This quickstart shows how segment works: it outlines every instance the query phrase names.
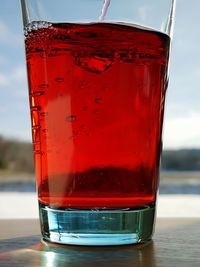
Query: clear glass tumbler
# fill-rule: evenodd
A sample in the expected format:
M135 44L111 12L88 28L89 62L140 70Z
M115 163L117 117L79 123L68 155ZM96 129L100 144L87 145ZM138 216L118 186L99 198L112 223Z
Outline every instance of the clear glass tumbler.
M43 238L49 241L65 244L90 245L114 245L138 243L151 239L154 226L156 200L158 184L160 157L162 146L162 130L165 96L168 80L168 67L175 0L169 0L70 0L21 0L25 37L25 41L33 140L41 227Z

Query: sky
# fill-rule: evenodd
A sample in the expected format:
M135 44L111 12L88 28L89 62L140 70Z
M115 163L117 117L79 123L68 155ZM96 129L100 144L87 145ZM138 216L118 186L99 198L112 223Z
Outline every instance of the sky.
M165 113L163 142L165 148L169 149L190 148L200 148L200 52L200 17L199 13L200 7L200 0L195 0L191 1L185 0L177 0L176 15L172 48L170 68L170 81L167 93L167 97ZM22 140L31 140L31 132L26 74L25 61L24 42L20 9L19 0L1 0L0 17L0 135Z

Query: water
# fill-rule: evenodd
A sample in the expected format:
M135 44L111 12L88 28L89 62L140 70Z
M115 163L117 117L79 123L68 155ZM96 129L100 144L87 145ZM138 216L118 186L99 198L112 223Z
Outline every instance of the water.
M192 184L188 184L181 183L177 184L161 184L160 187L159 193L162 194L200 194L200 184L196 185Z
M21 183L16 182L12 183L0 183L0 192L36 192L36 184L34 182L26 183Z

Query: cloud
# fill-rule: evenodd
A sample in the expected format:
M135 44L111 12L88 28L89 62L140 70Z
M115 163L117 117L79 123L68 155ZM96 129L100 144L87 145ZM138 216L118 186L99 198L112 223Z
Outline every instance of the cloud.
M148 7L144 6L142 6L138 8L138 12L139 18L143 21L145 21L148 13Z
M25 125L24 123L21 128L14 126L14 131L11 131L9 126L8 128L4 127L1 132L0 135L2 135L8 138L19 139L17 140L27 141L31 142L32 138L31 133L31 126L29 120L27 120Z
M27 81L26 74L26 70L25 66L21 65L17 66L5 73L1 72L0 73L0 90L2 86L3 87L7 87L11 86L20 84L26 85L26 79Z
M167 148L179 148L184 147L182 148L193 147L200 147L200 123L199 125L200 117L200 113L194 112L193 112L184 117L178 117L172 118L166 121L164 129L164 147Z
M15 46L15 47L23 44L23 40L22 36L13 32L12 31L4 22L0 20L0 45L4 45Z
M0 73L0 88L3 87L8 86L9 85L9 81L8 76L2 73Z
M5 58L1 53L0 56L0 66L4 66L5 63L6 65L7 60L6 56Z
M14 94L12 95L18 98L23 99L27 98L28 94L28 89L27 91L28 86L27 83L26 70L25 66L21 65L19 65L4 73L0 72L0 93L4 92L2 91L7 91L8 94Z
M13 71L12 78L14 82L15 80L15 82L23 84L26 83L26 69L24 65L19 65L21 66L17 66Z

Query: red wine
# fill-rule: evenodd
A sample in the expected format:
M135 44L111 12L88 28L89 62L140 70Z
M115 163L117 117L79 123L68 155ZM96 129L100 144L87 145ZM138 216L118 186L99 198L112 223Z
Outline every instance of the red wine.
M71 208L114 208L137 207L148 205L154 202L157 190L161 145L162 125L165 93L167 85L167 70L170 40L168 36L162 33L134 26L108 23L81 24L59 23L49 25L49 27L36 29L28 33L26 39L26 47L33 139L39 198L40 203L54 207Z

